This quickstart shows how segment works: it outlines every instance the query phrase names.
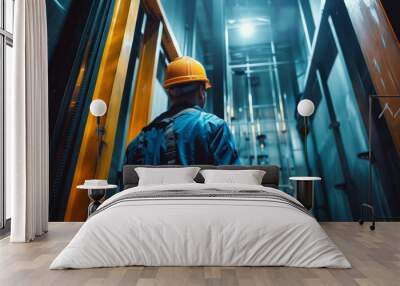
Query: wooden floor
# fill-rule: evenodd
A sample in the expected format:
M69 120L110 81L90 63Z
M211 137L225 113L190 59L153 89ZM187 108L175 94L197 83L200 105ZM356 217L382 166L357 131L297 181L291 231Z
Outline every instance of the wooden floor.
M70 286L91 285L138 285L142 286L165 285L169 286L190 285L241 285L245 286L282 285L400 285L400 223L395 222L377 223L377 228L373 233L368 229L368 225L360 226L356 223L322 223L323 227L351 262L354 268L348 270L332 269L311 269L280 267L134 267L79 270L48 270L48 266L81 226L81 223L50 223L49 233L43 237L29 244L10 244L7 237L0 241L0 286L17 285L52 285L57 286L66 285Z

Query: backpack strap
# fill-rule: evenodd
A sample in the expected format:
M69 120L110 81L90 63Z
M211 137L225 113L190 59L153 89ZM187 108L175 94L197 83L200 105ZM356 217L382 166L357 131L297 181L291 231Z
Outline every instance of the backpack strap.
M138 136L138 142L137 151L135 155L134 153L135 159L136 160L134 160L136 164L142 165L145 163L144 160L145 141L145 139L144 132L140 132Z
M164 155L165 160L168 165L172 165L177 164L178 159L177 152L177 140L176 135L174 131L174 127L173 120L171 120L171 121L166 127L164 132L166 140L166 151Z
M176 118L186 113L196 111L196 109L192 108L186 108L171 117L163 119L162 122L164 121L165 127L164 132L166 140L166 151L164 155L165 160L168 165L172 165L179 164L178 160L177 147L177 140L176 135L174 131L174 122Z

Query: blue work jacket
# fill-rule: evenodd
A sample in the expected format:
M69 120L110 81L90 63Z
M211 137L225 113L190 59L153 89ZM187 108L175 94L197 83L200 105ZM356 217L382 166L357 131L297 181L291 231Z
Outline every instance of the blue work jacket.
M140 133L128 146L125 157L125 164L134 164L157 165L169 164L166 158L167 146L166 130L159 123L166 119L172 118L172 126L175 137L176 155L176 164L183 165L203 164L220 165L240 164L237 152L233 137L225 121L214 115L206 112L198 106L186 106L182 105L173 107L159 116L151 123L146 127Z

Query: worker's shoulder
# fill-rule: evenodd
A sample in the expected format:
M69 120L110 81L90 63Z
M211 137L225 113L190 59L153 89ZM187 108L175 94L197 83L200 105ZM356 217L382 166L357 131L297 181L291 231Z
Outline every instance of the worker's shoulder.
M201 108L197 106L190 108L187 109L183 112L178 115L176 119L180 119L187 120L188 118L193 119L195 118L201 121L212 122L219 124L223 124L225 121L214 114L206 112Z
M200 115L202 124L207 125L209 130L212 132L214 132L226 125L226 122L222 119L216 115L214 114L203 111L202 111Z
M225 121L216 115L214 114L203 111L201 111L201 116L205 119L211 122L213 122L221 124L225 123Z
M212 129L218 128L226 124L224 120L214 114L210 113L209 113L200 108L193 108L188 112L182 113L181 115L176 118L176 122L190 122L191 125L196 125L202 128L209 126Z

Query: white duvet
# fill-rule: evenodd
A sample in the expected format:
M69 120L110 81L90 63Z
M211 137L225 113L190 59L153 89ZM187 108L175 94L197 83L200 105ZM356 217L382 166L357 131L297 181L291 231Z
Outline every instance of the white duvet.
M50 269L108 267L135 265L157 266L275 266L350 268L350 264L313 217L288 204L254 198L237 198L233 197L219 198L208 197L160 198L115 202L120 198L134 192L180 190L203 190L212 188L221 191L262 190L296 202L293 198L278 190L261 186L230 184L181 184L173 185L137 187L126 190L111 197L99 207L104 209L88 219L72 240L51 264Z

